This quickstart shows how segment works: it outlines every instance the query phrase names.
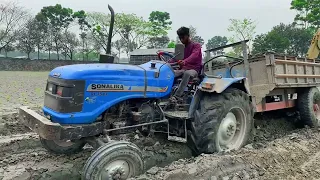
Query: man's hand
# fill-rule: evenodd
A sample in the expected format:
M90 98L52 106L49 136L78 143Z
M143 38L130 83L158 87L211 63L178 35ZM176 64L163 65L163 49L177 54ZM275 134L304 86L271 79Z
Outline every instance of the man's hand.
M184 66L185 64L186 63L182 60L178 60L177 62L180 66Z

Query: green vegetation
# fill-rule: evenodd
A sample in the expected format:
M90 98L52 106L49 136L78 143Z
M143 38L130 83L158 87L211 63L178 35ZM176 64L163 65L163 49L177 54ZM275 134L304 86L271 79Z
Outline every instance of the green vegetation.
M8 3L0 3L1 6L0 17L9 16L15 17L9 22L0 19L1 26L0 31L0 50L7 56L25 56L30 59L94 60L97 59L100 53L106 53L109 26L110 22L110 14L99 12L86 12L82 10L74 12L70 7L63 7L59 4L44 7L35 15L29 14L24 7L20 7L17 3L10 2ZM166 48L170 40L167 31L171 29L170 15L168 12L152 11L148 20L143 19L135 14L116 13L115 18L115 23L112 46L112 53L120 58L120 54L124 52L128 55L132 51L143 47L156 48ZM75 31L70 30L75 27L78 27L80 33L76 35ZM18 24L14 26L11 24Z
M110 14L103 12L86 12L83 10L75 11L70 7L64 7L59 4L43 7L37 14L31 14L23 7L14 2L2 2L0 5L0 17L13 17L8 20L0 19L0 52L6 56L13 57L24 56L30 59L84 60L97 60L100 53L106 53L109 26L110 22ZM263 53L270 50L279 53L285 53L298 56L304 56L309 46L312 36L320 25L320 11L318 7L320 0L292 0L290 8L298 13L292 23L275 25L269 32L256 35L256 22L249 18L239 19L230 19L230 24L226 30L232 35L229 37L214 35L205 43L204 39L199 34L196 27L189 26L192 40L199 43L207 48L213 48L230 43L247 39L249 40L248 47L250 54ZM112 53L120 58L121 54L125 53L128 57L132 50L142 48L174 48L179 39L171 40L168 36L168 32L171 28L172 23L169 12L157 11L151 11L148 19L144 19L136 14L120 13L116 13L112 47ZM229 55L241 55L241 47L236 47L227 53ZM225 53L221 50L213 53L213 55L217 55Z

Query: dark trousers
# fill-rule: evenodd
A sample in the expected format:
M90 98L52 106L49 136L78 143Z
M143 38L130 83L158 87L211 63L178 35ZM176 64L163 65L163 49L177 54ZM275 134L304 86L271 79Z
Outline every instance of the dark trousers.
M190 70L175 70L175 77L179 77L179 76L183 75L182 77L182 81L181 81L177 90L174 95L174 96L179 97L183 96L184 90L187 86L189 81L190 81L191 78L193 78L197 77L198 73L194 70L192 69Z

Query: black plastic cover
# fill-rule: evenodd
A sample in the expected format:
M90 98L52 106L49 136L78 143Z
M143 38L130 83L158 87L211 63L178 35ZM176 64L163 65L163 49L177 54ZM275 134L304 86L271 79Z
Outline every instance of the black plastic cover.
M82 110L84 99L85 81L83 80L68 80L56 78L49 76L47 82L56 85L51 92L46 89L45 94L44 102L44 106L49 108L57 112L64 113L78 112L82 111ZM57 95L56 92L58 86L63 87L62 94L62 96Z

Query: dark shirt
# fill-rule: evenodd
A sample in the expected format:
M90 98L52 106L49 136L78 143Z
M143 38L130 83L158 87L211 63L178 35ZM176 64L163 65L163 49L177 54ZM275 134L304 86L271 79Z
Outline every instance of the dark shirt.
M191 42L185 46L184 55L184 65L182 68L182 69L186 70L195 69L199 74L202 68L202 59L201 44L195 42Z

